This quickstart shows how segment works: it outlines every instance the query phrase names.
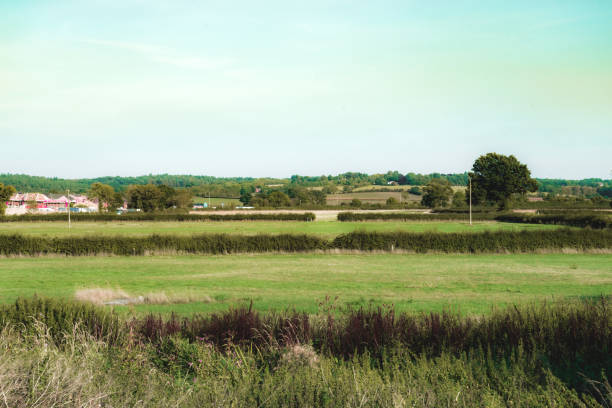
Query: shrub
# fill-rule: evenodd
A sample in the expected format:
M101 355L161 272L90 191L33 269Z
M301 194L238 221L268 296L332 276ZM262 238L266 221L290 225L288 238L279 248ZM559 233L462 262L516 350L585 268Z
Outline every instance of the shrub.
M173 213L128 213L119 215L115 214L103 213L86 214L78 213L70 215L73 221L93 222L98 221L104 222L117 221L177 221L181 222L202 221L256 221L260 220L273 221L314 221L316 217L314 213L308 212L304 213L264 213L224 214L195 214ZM18 222L61 221L67 221L67 214L59 214L32 214L13 216L4 216L0 217L0 222Z
M335 238L331 246L334 248L367 251L382 251L405 250L421 253L430 252L459 253L492 253L509 252L513 253L528 252L543 250L559 250L570 248L579 250L606 249L612 248L612 231L557 229L559 230L535 230L482 232L478 233L441 233L433 232L417 233L395 232L384 233L374 232L355 232L341 235Z
M383 221L387 220L400 221L432 221L455 220L465 221L469 219L469 213L461 211L462 212L446 212L424 213L416 213L402 212L398 213L378 212L363 213L345 212L338 213L338 221ZM480 212L473 214L473 220L493 220L496 216L494 213Z
M495 218L498 221L520 223L543 224L551 224L564 225L578 227L588 227L596 229L604 229L612 227L612 217L607 216L594 213L578 213L563 212L554 214L529 215L525 214L506 214L500 215Z

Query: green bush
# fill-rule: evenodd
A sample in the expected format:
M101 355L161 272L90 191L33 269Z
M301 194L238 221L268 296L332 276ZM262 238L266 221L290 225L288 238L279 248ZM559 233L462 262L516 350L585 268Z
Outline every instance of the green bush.
M433 232L417 233L395 232L386 233L376 232L355 232L341 235L335 238L331 246L340 249L368 251L382 251L405 250L421 253L430 252L459 253L498 253L509 252L513 253L532 252L542 250L559 250L570 248L579 250L606 249L612 248L612 231L558 229L558 230L487 231L479 233L441 233Z
M526 252L571 248L579 250L606 249L612 248L612 230L580 230L560 229L552 231L548 230L447 233L428 232L424 233L389 232L354 232L341 235L330 241L313 235L299 234L260 235L250 236L227 234L205 234L189 236L163 235L154 235L143 237L126 237L122 236L108 237L40 237L17 235L0 235L0 255L6 256L58 254L72 256L103 255L142 255L173 252L193 254L217 254L283 252L307 252L332 249L370 251L376 250L385 251L402 250L420 252L475 253Z
M423 213L417 213L401 212L397 213L381 212L358 213L350 212L342 212L338 214L338 220L343 222L366 221L435 221L458 220L460 221L469 220L469 213L465 212L445 212ZM473 213L472 219L477 220L492 220L496 217L495 213L483 212Z
M308 212L304 213L274 213L214 214L203 214L167 213L129 213L123 214L95 213L91 214L81 213L72 214L70 218L74 221L92 222L99 221L103 222L118 221L180 221L188 222L197 221L257 221L261 220L270 221L314 221L316 217L314 213ZM67 214L56 214L30 214L14 216L0 216L0 222L19 222L60 221L67 221Z
M592 213L578 213L563 212L554 214L551 213L534 215L513 213L500 215L495 218L497 221L519 223L544 224L549 224L564 225L578 227L588 227L596 229L601 229L612 228L612 217L604 215Z

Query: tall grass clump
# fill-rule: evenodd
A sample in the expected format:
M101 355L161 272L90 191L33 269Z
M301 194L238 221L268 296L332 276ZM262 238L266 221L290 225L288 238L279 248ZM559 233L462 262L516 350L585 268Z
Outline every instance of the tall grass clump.
M7 310L16 308L17 304L2 310L4 326L0 331L0 382L2 403L8 406L136 406L227 406L244 407L361 406L382 407L415 406L433 407L442 406L547 406L606 407L612 405L612 389L608 380L612 367L612 312L607 298L567 301L497 310L486 316L472 317L449 313L395 313L392 308L346 310L339 314L324 313L314 316L292 313L263 315L247 307L211 315L164 319L153 316L121 322L122 333L115 342L98 335L82 322L84 313L66 313L61 331L50 329L43 320L7 319ZM59 312L68 307L68 303L51 303L42 308L40 298L20 300L21 308ZM74 302L72 308L100 308Z

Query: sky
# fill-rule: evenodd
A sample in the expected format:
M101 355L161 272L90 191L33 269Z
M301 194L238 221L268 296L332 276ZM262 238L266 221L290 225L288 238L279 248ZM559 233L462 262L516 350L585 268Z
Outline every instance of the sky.
M609 0L502 1L320 0L298 1L114 0L0 0L0 172L71 178L165 173L223 176L273 176L338 174L347 171L375 173L397 170L401 172L461 172L469 170L477 156L490 152L513 154L538 177L575 179L612 176L612 4Z

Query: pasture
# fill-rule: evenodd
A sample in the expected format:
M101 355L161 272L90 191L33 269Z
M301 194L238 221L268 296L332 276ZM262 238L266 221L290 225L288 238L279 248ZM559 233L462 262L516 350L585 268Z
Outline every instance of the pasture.
M253 301L253 307L262 311L295 309L313 314L327 307L352 307L390 305L401 311L439 311L448 307L466 314L483 314L496 307L569 297L592 297L612 293L612 255L606 254L452 255L366 254L335 254L263 255L184 256L122 257L75 257L7 258L0 261L0 303L8 303L20 296L31 296L35 293L53 297L74 298L78 290L98 288L112 289L130 296L146 296L166 304L143 304L116 307L123 312L135 313L154 312L188 314L221 310Z
M66 222L22 222L0 223L0 234L21 234L35 236L107 236L123 235L136 236L144 236L154 234L165 234L188 235L204 233L221 233L251 235L260 234L300 233L317 235L326 238L332 238L341 234L357 231L393 232L397 231L410 232L475 232L504 230L543 229L554 229L560 227L553 225L506 223L491 221L482 221L474 222L472 226L463 221L449 221L367 222L339 222L335 220L316 222L272 221L234 221L168 222L148 221L138 222L132 221L92 222L74 221L70 230Z

